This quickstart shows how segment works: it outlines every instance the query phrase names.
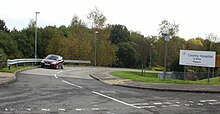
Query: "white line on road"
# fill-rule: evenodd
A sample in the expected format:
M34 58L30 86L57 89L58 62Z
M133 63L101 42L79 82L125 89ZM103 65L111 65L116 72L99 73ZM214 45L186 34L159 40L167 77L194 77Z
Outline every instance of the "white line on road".
M149 105L149 103L136 103L131 105L139 105L137 106L144 105Z
M63 82L76 87L83 89L81 88L84 88L80 86L69 82L64 80L61 81Z
M123 101L121 101L112 97L110 97L101 93L100 93L93 91L91 92L93 93L101 96L112 100L122 104L136 108L140 108L142 107L135 106L131 104L127 103Z
M56 73L55 75L54 73L54 77L57 78L58 78Z
M50 109L42 109L42 111L50 111Z
M217 100L200 100L201 103L210 102L217 102Z

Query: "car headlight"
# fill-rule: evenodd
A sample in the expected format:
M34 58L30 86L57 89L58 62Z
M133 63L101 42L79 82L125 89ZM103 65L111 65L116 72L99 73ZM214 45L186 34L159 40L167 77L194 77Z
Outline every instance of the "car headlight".
M53 64L57 64L57 62L53 61L55 62L50 63Z
M41 63L44 63L44 60L42 60Z

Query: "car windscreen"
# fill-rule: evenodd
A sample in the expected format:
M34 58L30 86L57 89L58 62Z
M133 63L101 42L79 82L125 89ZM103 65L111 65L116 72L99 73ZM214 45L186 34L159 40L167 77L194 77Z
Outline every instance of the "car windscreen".
M58 56L49 55L51 56L47 56L46 59L54 60L58 60Z

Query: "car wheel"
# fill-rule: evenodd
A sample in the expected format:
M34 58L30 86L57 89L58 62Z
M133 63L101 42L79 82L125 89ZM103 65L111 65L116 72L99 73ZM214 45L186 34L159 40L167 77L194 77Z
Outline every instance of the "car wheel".
M63 66L62 64L61 69L64 69L64 65Z

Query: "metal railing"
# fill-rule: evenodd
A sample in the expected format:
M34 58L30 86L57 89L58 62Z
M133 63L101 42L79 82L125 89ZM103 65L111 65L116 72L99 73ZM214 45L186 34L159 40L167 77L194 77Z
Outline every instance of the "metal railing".
M11 65L16 65L20 63L39 63L43 60L41 59L37 59L27 58L25 59L14 59L12 60L8 59L7 62L9 70ZM65 63L78 64L91 64L91 61L79 60L64 60Z

